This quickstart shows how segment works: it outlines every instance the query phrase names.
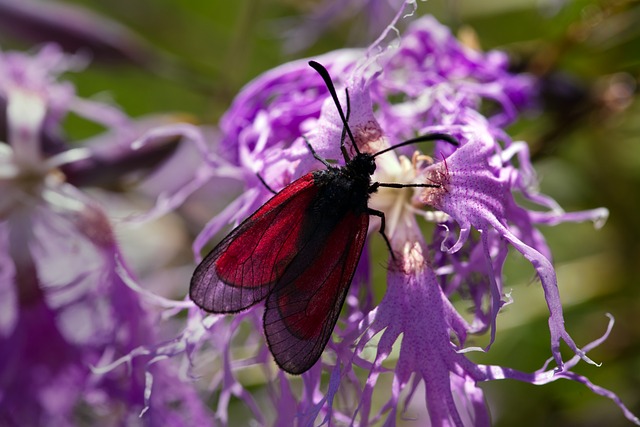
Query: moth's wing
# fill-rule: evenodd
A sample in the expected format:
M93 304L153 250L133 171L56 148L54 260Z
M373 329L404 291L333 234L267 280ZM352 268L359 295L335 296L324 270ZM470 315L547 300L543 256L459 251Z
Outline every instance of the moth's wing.
M207 311L215 313L228 313L241 311L264 299L300 250L300 238L302 231L303 217L319 192L310 173L293 182L278 193L224 238L203 260L196 269L191 280L190 289L190 297L198 306Z
M264 329L269 347L278 365L284 370L292 374L301 374L313 366L321 355L333 331L353 277L362 252L367 233L369 218L369 214L350 211L337 222L323 224L320 212L316 221L321 225L313 233L306 230L307 240L267 298L264 316Z

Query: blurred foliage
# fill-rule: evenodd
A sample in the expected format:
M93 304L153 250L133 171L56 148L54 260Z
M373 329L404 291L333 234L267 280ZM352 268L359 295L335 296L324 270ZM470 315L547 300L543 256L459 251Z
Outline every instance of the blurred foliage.
M640 415L640 244L640 221L636 215L640 210L640 103L637 95L640 75L640 2L627 0L577 1L494 0L476 1L431 0L419 3L418 14L435 14L439 20L484 49L505 49L513 59L513 70L533 73L540 78L542 96L535 112L511 127L512 138L529 142L541 180L541 191L552 196L568 211L606 206L612 211L606 227L596 232L590 224L568 224L543 230L552 248L557 265L568 330L581 346L600 336L606 328L608 312L617 319L611 337L589 356L603 364L601 368L579 364L575 371L618 394L631 410ZM124 24L152 45L159 59L153 66L92 63L85 72L68 75L83 96L110 97L132 116L171 111L187 113L200 123L215 124L240 88L258 74L287 61L347 46L366 45L367 40L355 40L350 21L338 23L305 52L285 53L282 47L284 30L294 17L307 12L319 1L263 0L216 1L204 0L112 0L108 2L68 0ZM562 381L540 387L511 381L483 384L496 426L529 425L552 426L629 425L613 402L595 395L579 384ZM506 271L506 288L516 300L499 319L496 343L488 354L471 355L478 362L504 365L528 371L538 369L550 354L545 301L529 264L517 254L511 254ZM81 138L97 131L71 119L67 130L73 138ZM30 48L26 43L2 37L2 48Z

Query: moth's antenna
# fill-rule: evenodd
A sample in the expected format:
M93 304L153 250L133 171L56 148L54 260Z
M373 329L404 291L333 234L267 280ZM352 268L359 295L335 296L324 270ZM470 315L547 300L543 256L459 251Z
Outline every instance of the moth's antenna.
M447 134L441 133L431 133L407 140L382 150L372 155L376 158L377 156L400 147L415 143L422 142L437 140L441 140L449 143L455 146L459 146L460 144L458 140L452 136Z
M349 154L346 149L345 144L346 130L347 132L348 126L343 125L340 142L340 148L346 164L350 161ZM350 100L349 93L347 88L345 88L346 105L346 119L348 123L350 116ZM357 151L357 146L356 149Z
M309 65L313 68L318 72L322 78L333 99L336 106L341 119L348 135L357 154L361 154L357 146L354 138L344 113L338 99L336 91L330 76L328 72L324 66L315 61L309 61Z

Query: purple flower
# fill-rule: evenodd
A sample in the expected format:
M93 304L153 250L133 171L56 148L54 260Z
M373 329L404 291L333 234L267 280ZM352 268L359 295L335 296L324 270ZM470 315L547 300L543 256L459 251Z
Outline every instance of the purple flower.
M76 187L65 181L64 167L80 161L95 160L92 150L85 148L67 149L61 138L61 121L70 111L105 125L122 137L130 131L129 119L115 107L77 98L70 84L56 81L59 74L75 67L73 58L66 56L54 45L47 45L34 56L8 52L0 52L0 95L2 114L6 116L4 141L0 142L0 334L0 425L64 425L93 424L110 425L134 423L146 407L143 424L164 426L168 422L191 424L207 419L207 413L192 387L177 381L177 370L170 364L154 365L147 370L148 358L137 358L127 370L125 365L100 376L91 367L108 363L142 345L153 342L155 333L150 316L142 306L140 296L124 282L126 268L107 216L101 207Z
M549 257L549 251L542 236L534 227L536 214L518 206L511 193L518 190L528 197L528 189L522 186L521 173L509 164L510 160L495 142L488 131L489 127L480 117L477 122L469 121L467 126L460 128L460 134L468 142L444 160L427 168L425 175L427 180L441 184L440 188L426 190L421 197L424 202L446 213L460 225L459 239L449 248L444 241L442 247L446 252L455 253L464 245L472 228L480 231L483 250L490 278L502 276L499 270L494 273L491 252L492 246L503 246L508 242L524 255L533 265L541 281L550 313L549 323L553 356L561 372L563 364L559 349L560 340L564 340L574 352L590 363L594 363L576 345L565 329L555 272ZM600 226L609 214L605 209L597 209L590 212L568 215L558 212L551 212L549 216L561 221L590 219ZM494 308L493 318L495 323L495 317L500 306L499 293L494 292L493 302ZM497 283L492 283L491 289L500 289ZM531 197L532 201L538 201L537 197Z
M536 225L591 220L599 227L607 216L606 209L566 214L556 202L536 191L536 178L525 143L511 141L504 129L532 99L536 84L530 77L508 73L506 56L499 52L482 53L460 45L446 28L428 16L415 21L393 48L376 43L366 50L342 50L313 59L326 66L338 87L342 106L346 105L345 87L349 94L351 128L360 151L373 152L421 134L440 131L457 137L460 146L436 142L431 157L406 146L377 157L374 180L379 182L432 183L440 187L418 190L381 188L371 198L369 207L386 212L386 232L395 255L389 262L385 297L374 307L368 267L381 263L364 255L347 298L345 309L321 360L302 376L302 384L275 369L261 335L261 307L230 316L204 315L197 308L190 308L188 324L183 334L163 347L149 349L155 356L185 354L197 367L200 356L208 361L205 373L217 397L217 418L227 425L230 396L240 398L256 421L303 425L341 423L363 425L383 420L385 425L394 425L401 404L412 400L421 384L426 388L426 406L432 426L489 425L490 419L479 382L507 378L543 385L560 378L571 379L616 402L629 420L639 423L614 394L569 371L580 359L593 363L585 354L609 334L580 349L566 332L551 252ZM321 79L301 60L269 71L244 87L221 122L222 140L218 151L228 162L229 175L243 181L246 190L207 225L193 245L197 259L203 247L224 226L238 224L271 196L256 174L276 191L319 165L306 148L304 136L322 157L340 160L341 121ZM551 354L557 367L526 374L504 367L473 364L465 355L470 351L488 351L495 336L496 319L502 306L512 302L502 289L502 268L510 244L536 268L550 312ZM274 416L263 414L237 372L258 366L267 379ZM468 323L450 302L455 295L474 303L474 319ZM491 341L485 349L464 346L469 334L491 331ZM418 225L417 217L436 223L430 244ZM376 386L382 374L392 376L392 392L384 393ZM565 341L577 356L564 362L559 352L560 341ZM515 204L514 192L540 207L536 212ZM498 107L486 116L480 113L487 99ZM373 408L373 399L384 402L378 412ZM380 228L374 217L370 231Z

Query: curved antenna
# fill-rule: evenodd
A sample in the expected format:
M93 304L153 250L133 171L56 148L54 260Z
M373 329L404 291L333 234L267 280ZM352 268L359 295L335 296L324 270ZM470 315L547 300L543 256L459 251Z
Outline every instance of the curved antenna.
M345 140L347 129L349 129L348 124L346 127L343 123L343 128L341 133L340 144L340 148L346 164L350 161L349 154L346 149L345 144ZM349 93L347 88L345 88L346 106L346 119L348 123L350 116L350 100ZM357 152L357 146L356 149ZM356 144L351 144L354 145Z
M437 140L441 140L447 142L456 147L460 145L459 141L457 139L450 135L442 133L430 133L432 134L427 134L410 139L382 150L372 155L374 158L389 151L393 150L397 148L415 143L422 142Z
M329 91L336 106L344 127L348 135L357 154L361 154L357 146L354 138L343 111L338 99L336 91L330 76L328 72L324 66L315 61L309 61L309 65L321 76L326 86Z

